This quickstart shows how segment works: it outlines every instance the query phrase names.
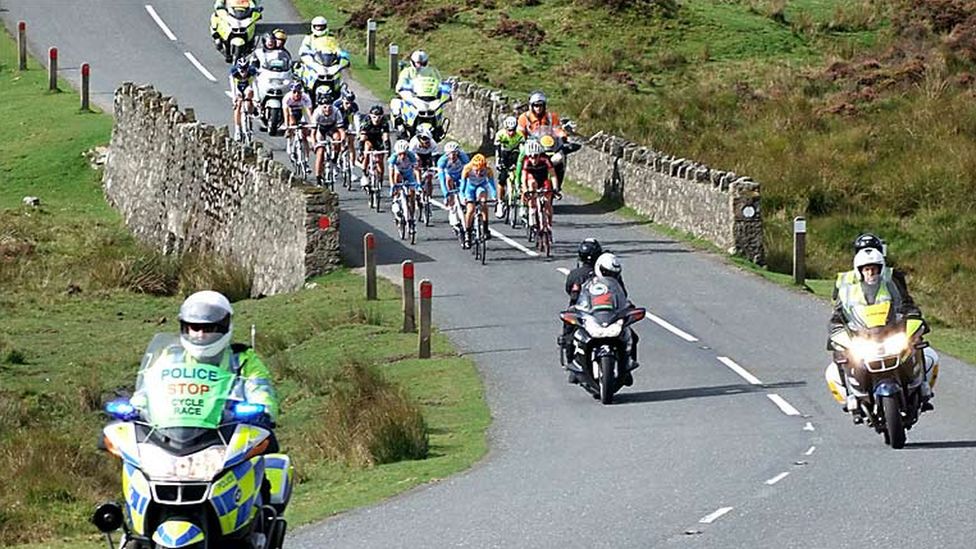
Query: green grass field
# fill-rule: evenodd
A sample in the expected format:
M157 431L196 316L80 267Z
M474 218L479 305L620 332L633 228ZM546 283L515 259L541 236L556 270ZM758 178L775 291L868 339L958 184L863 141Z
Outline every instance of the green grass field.
M0 487L0 546L103 548L87 518L97 502L120 496L120 463L94 449L105 418L99 411L105 400L132 387L142 351L154 332L178 330L176 315L182 295L150 295L120 288L119 266L143 265L145 275L161 270L158 257L130 237L117 213L104 202L97 173L89 168L83 152L110 139L110 116L78 112L75 93L45 94L46 76L35 64L25 73L16 72L12 41L3 35L0 44L0 124L0 226L0 468L6 472ZM247 341L250 324L258 326L256 349L272 370L283 408L278 431L283 449L293 457L299 479L287 517L294 526L372 502L468 468L486 452L485 432L490 421L481 383L472 361L457 356L444 336L435 333L432 360L416 360L417 335L400 333L399 289L381 282L378 302L365 302L361 277L345 269L313 280L317 287L290 294L234 303L237 341ZM396 383L421 410L429 433L428 458L365 467L353 466L329 459L327 409L344 367L375 365L386 379ZM39 196L43 205L36 209L20 205L23 195ZM180 280L179 292L190 291L205 278Z

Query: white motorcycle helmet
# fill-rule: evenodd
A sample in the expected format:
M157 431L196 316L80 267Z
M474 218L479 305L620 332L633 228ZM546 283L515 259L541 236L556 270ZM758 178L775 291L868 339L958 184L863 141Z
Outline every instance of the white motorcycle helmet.
M865 266L874 264L879 266L879 270L885 268L885 258L881 251L873 248L865 248L858 251L855 255L853 261L853 265L857 275L858 279L863 280L861 269Z
M320 16L314 17L311 22L310 29L312 36L318 38L326 35L328 31L328 22L325 17Z
M207 290L194 293L185 300L180 308L179 315L181 344L188 354L197 359L204 359L219 356L230 344L233 331L232 318L233 310L228 299L219 292Z
M429 59L429 55L425 51L421 50L417 50L412 53L410 58L411 62L415 68L423 67L428 65Z
M598 257L594 266L594 271L597 276L605 278L613 278L619 280L622 271L622 267L619 261L613 253L605 252Z

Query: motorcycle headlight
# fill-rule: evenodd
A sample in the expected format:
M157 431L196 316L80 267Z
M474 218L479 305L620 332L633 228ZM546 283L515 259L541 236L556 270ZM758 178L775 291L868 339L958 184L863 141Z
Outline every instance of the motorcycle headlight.
M850 347L849 349L854 358L859 361L876 356L878 349L878 343L873 340L865 338L852 338Z
M884 351L886 355L900 355L907 348L909 343L907 334L904 332L898 332L887 337L882 344Z
M619 336L622 330L624 322L622 318L607 326L603 326L591 317L585 317L583 324L584 328L593 338L613 338Z
M148 444L140 444L140 460L142 469L151 480L208 481L223 469L225 446L215 445L188 456L176 456L154 445Z

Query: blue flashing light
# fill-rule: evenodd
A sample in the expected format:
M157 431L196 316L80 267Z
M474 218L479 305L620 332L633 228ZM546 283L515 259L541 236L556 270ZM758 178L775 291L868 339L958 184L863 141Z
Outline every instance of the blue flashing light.
M440 86L440 92L443 94L450 95L452 91L452 87L451 84L446 83L442 83Z
M105 407L105 411L111 416L116 419L124 421L129 421L138 417L138 413L130 402L124 399L109 401Z
M350 57L349 53L345 50L341 50L339 54L339 56L340 58L348 60Z
M260 404L248 402L237 402L233 408L233 412L236 419L245 420L253 419L265 412L266 408L263 404Z

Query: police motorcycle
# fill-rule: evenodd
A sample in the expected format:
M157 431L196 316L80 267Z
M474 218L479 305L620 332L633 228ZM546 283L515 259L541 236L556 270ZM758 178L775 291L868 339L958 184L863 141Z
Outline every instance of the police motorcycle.
M313 99L318 96L320 88L326 89L333 100L338 99L344 85L342 71L350 65L350 58L348 52L341 50L336 51L319 51L314 54L312 64L301 61L296 62L296 69L299 73L304 87Z
M211 17L211 25L217 50L223 53L226 62L236 62L239 58L246 57L253 52L255 45L255 33L258 20L262 17L263 7L255 6L248 0L229 0L225 9L213 13Z
M281 549L287 524L282 516L291 494L294 472L287 454L264 453L273 439L263 405L243 401L243 388L235 373L225 367L202 364L185 364L178 334L156 334L142 359L134 397L108 403L105 410L114 420L103 429L104 448L122 462L123 502L107 502L97 508L91 520L112 544L111 532L123 528L119 549L195 548L206 549L232 546L253 549Z
M561 312L559 316L564 323L575 326L573 337L573 360L567 365L563 353L560 349L560 361L566 369L576 374L578 384L603 404L611 404L615 393L623 387L633 384L631 372L639 366L636 362L631 361L631 347L635 342L630 326L646 317L646 309L633 306L615 280L596 278L585 284L575 305L570 309Z
M409 139L415 136L417 128L422 124L428 124L432 127L433 139L439 143L450 129L450 119L444 117L444 110L447 103L452 100L452 87L450 83L444 82L439 72L432 67L425 67L420 72L411 82L411 92L404 97L394 97L390 102L391 113L395 121L396 130L402 138Z
M828 367L826 376L828 386L836 400L845 405L856 423L865 423L883 436L886 444L896 449L902 448L906 440L906 433L918 420L924 402L921 386L929 368L936 368L931 374L932 386L937 375L938 364L927 365L924 350L930 345L921 338L929 330L922 319L904 317L895 314L890 301L871 305L862 305L852 308L846 327L831 334L828 347L834 352L834 362L846 371L842 381L835 367Z
M293 76L287 58L282 57L269 57L260 65L259 70L255 78L255 99L259 108L259 114L262 124L267 128L270 135L275 135L283 123L283 105L284 97L293 81Z

